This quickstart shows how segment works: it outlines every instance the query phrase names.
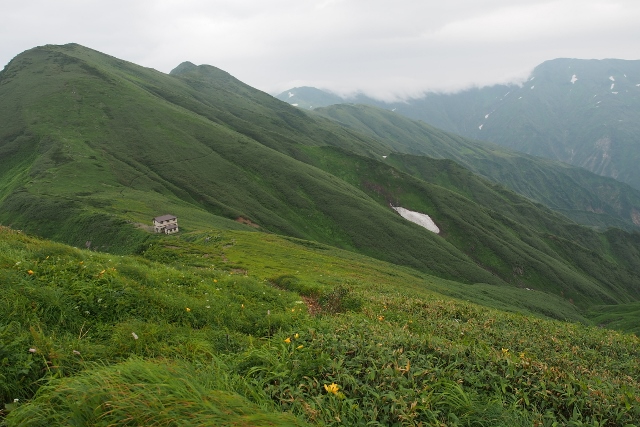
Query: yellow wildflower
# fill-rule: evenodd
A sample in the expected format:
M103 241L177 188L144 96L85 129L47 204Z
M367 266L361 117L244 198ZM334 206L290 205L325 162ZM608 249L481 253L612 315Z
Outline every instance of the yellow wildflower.
M217 279L214 279L213 282L216 283L217 283Z
M324 387L328 394L329 393L333 393L331 394L337 395L339 390L339 386L337 384L333 383L329 385L325 384Z
M31 270L29 270L28 269L27 274L32 275L35 273Z
M379 317L378 315L378 320L381 321L385 320L384 319L384 316L380 315Z
M191 311L191 309L187 307L186 306L186 311L189 312Z
M305 345L300 345L295 348L298 349L298 350L303 348L304 346Z
M299 338L299 334L297 332L294 336L295 339L298 339Z
M523 359L525 358L525 354L524 352L520 352L519 355L520 358Z
M288 337L283 341L288 344L291 343L291 339L292 338Z
M509 353L509 349L505 348L501 348L503 349L501 350L503 355L507 355Z

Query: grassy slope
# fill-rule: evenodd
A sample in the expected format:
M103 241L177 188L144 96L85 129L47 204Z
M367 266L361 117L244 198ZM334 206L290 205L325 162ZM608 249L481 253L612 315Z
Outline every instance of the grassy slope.
M317 114L328 117L352 129L374 136L387 143L390 151L414 155L395 156L389 160L395 166L423 178L427 177L429 161L422 156L452 159L474 172L564 214L579 223L600 227L614 226L629 229L637 229L640 210L640 192L615 180L598 176L583 169L548 160L514 152L496 145L471 140L439 130L422 122L418 122L382 109L361 105L334 105L330 107L313 110Z
M0 231L0 273L4 287L0 299L2 400L9 405L6 426L55 424L106 425L117 423L202 425L225 422L229 425L377 424L522 425L580 422L592 425L625 425L640 416L637 352L640 344L635 336L496 310L438 295L433 290L469 287L311 242L256 233L214 230L161 238L147 246L141 257L102 254L38 240L2 227ZM525 312L524 301L575 315L573 307L558 299L556 305L546 304L547 296L522 290L510 302L497 303ZM308 315L307 304L322 310L316 317ZM324 388L334 382L339 388L335 395ZM483 287L476 295L492 291Z
M640 176L636 165L638 156L637 141L640 104L640 61L608 59L599 60L556 59L540 64L532 73L531 80L521 85L499 85L471 89L452 94L432 93L418 99L412 99L405 102L385 103L365 97L356 98L356 102L394 110L400 114L473 139L488 141L526 153L566 162L605 176L613 177L636 188L640 188ZM572 84L573 74L579 79Z
M140 247L149 236L125 222L147 222L154 214L169 212L179 215L184 232L212 224L225 228L243 227L227 219L246 218L266 230L330 244L467 283L527 287L549 292L581 306L635 301L638 287L633 271L640 263L633 250L617 250L607 238L568 224L562 218L502 190L497 190L448 162L423 159L421 181L379 163L381 143L303 113L245 85L214 67L183 64L170 77L75 45L38 48L16 58L2 74L3 106L20 105L5 132L3 148L21 154L0 161L32 164L19 187L6 176L0 220L80 246L90 239L94 247L127 253ZM445 231L440 237L401 219L387 205L398 201L410 208L430 213ZM620 243L636 248L633 235L615 234ZM425 174L429 168L440 171L437 176ZM319 148L334 145L344 149Z
M533 71L531 80L521 85L498 85L470 89L455 93L430 93L421 98L389 103L373 99L362 95L349 99L334 97L328 102L314 90L291 90L298 95L288 99L287 91L277 96L283 101L302 105L326 106L333 104L356 103L380 107L465 137L495 143L521 152L569 163L597 174L614 178L635 188L640 189L640 176L636 167L637 157L638 113L640 109L640 61L608 59L599 60L556 59L541 64ZM574 74L578 80L572 83Z
M301 121L305 132L292 133L276 126L266 129L260 143L235 131L233 127L243 127L245 133L257 133L262 128L261 115L273 114L272 110L256 103L246 94L215 95L215 91L224 91L214 84L205 84L212 99L225 99L230 105L212 107L196 99L196 94L206 93L205 89L194 90L182 80L138 67L78 46L37 48L15 59L3 76L6 105L13 105L20 99L26 110L15 120L33 134L30 140L42 154L32 161L29 178L18 191L5 192L0 219L31 231L79 245L93 238L86 230L95 230L99 224L122 231L124 238L139 237L135 244L110 242L112 252L119 243L127 249L135 246L146 237L122 225L122 219L147 224L151 216L169 211L179 215L185 230L206 224L225 224L215 216L249 219L267 230L316 240L385 257L390 257L388 247L397 248L394 257L412 265L428 268L420 254L435 252L450 265L460 265L460 271L473 273L465 280L491 282L493 278L468 259L425 231L407 223L339 179L295 160L265 145L296 145L325 143L311 138L330 138L335 144L347 139L349 133L340 128L320 127L313 120ZM234 82L231 87L259 98L269 96ZM95 219L93 226L76 222L83 212ZM181 103L193 103L193 111L168 101L169 93ZM294 117L300 113L293 108L273 100ZM251 119L251 127L237 117L244 111ZM104 215L114 215L113 224L104 221ZM29 67L30 72L17 72L22 66ZM245 104L260 111L251 114ZM281 139L274 135L276 130L285 134ZM7 140L6 146L22 143ZM30 95L22 99L28 88Z
M503 188L489 185L452 161L430 160L428 168L438 186L414 179L385 164L331 147L310 148L306 150L320 167L359 187L382 205L394 204L428 214L434 218L445 239L495 275L514 286L533 288L561 295L581 306L597 299L605 300L618 294L622 302L636 299L638 283L633 268L637 255L638 235L612 231L603 235L573 224L561 216L553 213ZM443 188L451 187L455 192Z

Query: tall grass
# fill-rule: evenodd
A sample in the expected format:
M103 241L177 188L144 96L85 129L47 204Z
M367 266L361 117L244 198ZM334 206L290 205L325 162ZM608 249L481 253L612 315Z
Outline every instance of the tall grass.
M219 390L213 390L205 385L206 381L190 366L174 362L146 361L136 358L111 366L89 366L81 375L53 381L40 389L39 393L30 404L17 407L7 420L7 425L34 426L59 425L90 426L111 426L116 425L151 426L302 426L307 424L290 415L265 411L235 393Z
M591 425L605 426L634 425L640 416L639 343L637 336L489 308L439 295L430 289L449 284L413 271L318 245L266 235L213 230L166 242L160 239L143 254L162 263L135 256L117 256L75 249L6 230L0 236L0 275L4 292L0 295L0 368L4 426L64 424L76 425L288 425L437 425L468 426ZM317 310L310 316L307 306Z

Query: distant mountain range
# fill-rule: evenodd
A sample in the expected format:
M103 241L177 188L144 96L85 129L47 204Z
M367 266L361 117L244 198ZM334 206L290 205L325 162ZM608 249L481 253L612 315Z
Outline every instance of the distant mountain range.
M600 175L612 177L640 189L640 169L636 166L640 158L640 61L608 59L603 60L556 59L544 63L535 68L528 80L523 85L499 85L470 89L455 93L427 93L424 97L398 102L383 102L361 95L346 99L311 88L293 88L277 96L281 100L309 109L340 103L356 103L377 106L454 133L475 139L489 141L524 153L561 161L584 168Z

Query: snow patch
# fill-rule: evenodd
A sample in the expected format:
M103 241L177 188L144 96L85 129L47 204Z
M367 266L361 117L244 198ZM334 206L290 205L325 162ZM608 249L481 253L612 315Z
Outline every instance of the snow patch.
M610 93L615 94L617 95L619 92L615 91Z
M290 105L295 106L297 107L299 105L296 103L294 103Z
M636 84L637 87L640 87L640 84Z
M611 85L610 90L614 90L613 89L615 85L615 83L614 83L612 84Z
M389 156L386 155L381 156L384 158L382 159L385 159Z
M574 84L575 84L575 83L578 79L576 75L577 74L573 74L572 78L571 79L571 83Z
M397 108L394 108L390 111L395 112Z
M522 96L521 96L517 99L522 99Z
M533 81L535 78L536 77L532 77L529 81Z
M411 211L401 207L397 207L391 206L402 217L435 233L438 234L440 231L438 227L428 215L417 212Z
M485 115L485 119L489 119L487 118L489 117L491 113Z
M613 82L615 82L615 78L612 76L610 76L609 79L610 80Z
M288 97L290 98L294 96L295 96L295 94L291 92L288 92Z
M483 124L482 124L481 125L480 124L478 128L480 129L478 130L482 130L483 126Z
M531 87L532 91L535 87L535 85L534 85L532 86Z

